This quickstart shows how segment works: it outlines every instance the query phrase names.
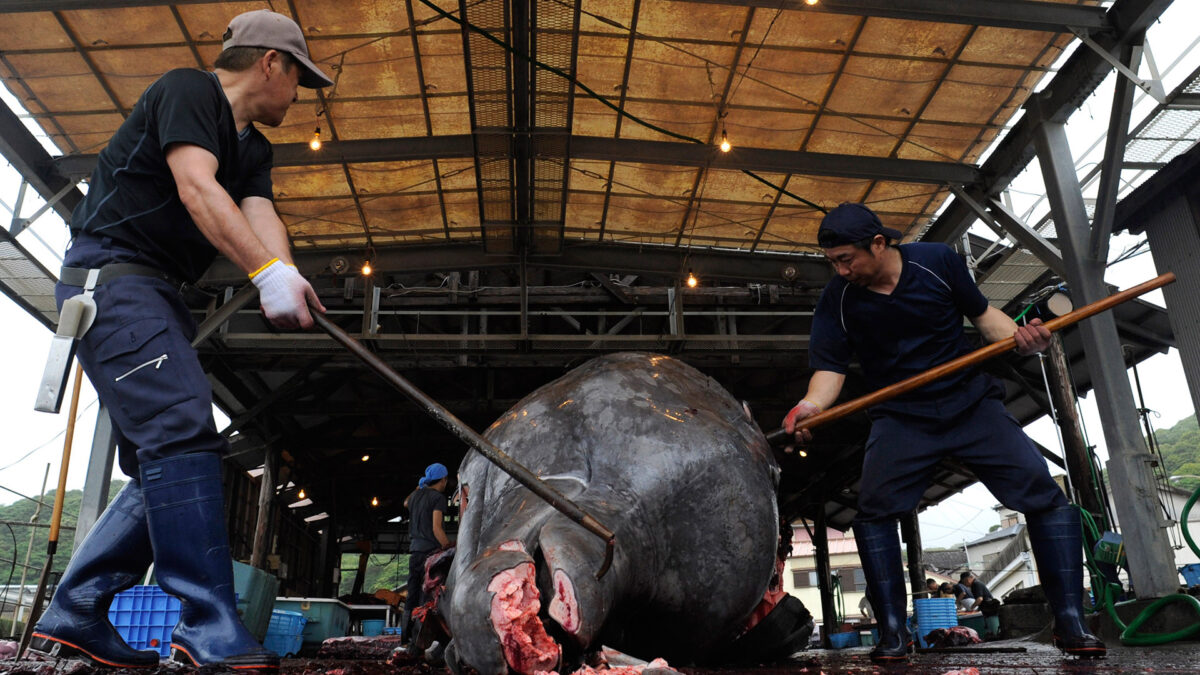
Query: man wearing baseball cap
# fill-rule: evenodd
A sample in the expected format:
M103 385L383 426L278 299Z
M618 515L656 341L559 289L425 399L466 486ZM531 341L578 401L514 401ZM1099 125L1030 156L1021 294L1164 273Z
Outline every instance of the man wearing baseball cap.
M259 291L263 314L277 328L311 327L308 302L323 310L313 289L292 265L287 232L273 206L270 144L254 125L278 126L297 97L297 86L315 88L333 84L311 60L300 28L288 17L265 10L238 15L228 26L213 72L182 68L168 72L147 89L100 155L86 195L71 218L72 238L56 290L58 305L83 292L97 304L96 320L79 341L78 357L111 417L118 443L120 467L131 479L93 527L68 566L44 615L34 628L32 648L58 656L73 656L111 667L156 666L158 651L136 651L123 641L106 617L113 596L141 579L152 562L160 587L181 600L181 614L172 636L172 657L195 665L242 669L278 667L278 658L250 635L237 615L223 504L221 461L229 446L212 421L212 391L190 340L197 330L179 290L200 278L219 251L244 270Z
M877 662L906 661L911 642L905 623L908 596L897 531L898 519L916 509L938 461L952 455L967 465L1004 505L1025 513L1043 587L1055 615L1055 643L1069 655L1095 657L1105 655L1105 645L1088 632L1082 620L1082 548L1079 516L1050 476L1045 461L1003 404L1004 388L997 380L978 369L958 372L871 408L872 424L863 463L858 512L852 528L880 629L880 638L870 657ZM863 204L845 203L831 210L822 220L817 240L838 275L825 287L814 313L810 342L810 366L813 371L805 397L786 415L782 426L801 443L811 440L811 432L797 429L796 423L829 407L838 398L852 359L857 359L870 389L880 389L972 351L962 328L967 317L989 343L1013 337L1020 355L1034 354L1048 346L1050 334L1037 318L1022 327L989 303L976 286L962 258L941 243L896 244L902 233L884 226L877 215Z

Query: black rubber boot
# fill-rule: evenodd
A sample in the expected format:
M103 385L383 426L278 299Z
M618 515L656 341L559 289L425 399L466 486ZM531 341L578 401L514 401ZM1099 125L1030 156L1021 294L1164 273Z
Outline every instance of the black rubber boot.
M130 481L109 505L90 531L78 551L72 556L47 609L33 629L30 649L57 657L85 659L95 664L123 668L153 667L159 664L158 651L132 649L108 620L108 608L116 594L131 587L147 571L152 555L142 494L137 481Z
M172 658L198 666L213 665L236 669L278 668L279 656L264 648L246 629L236 612L231 558L224 514L220 459L215 453L196 453L142 463L140 470L157 578L163 589L181 600L180 619L172 634Z
M880 639L870 654L871 660L878 663L901 663L906 661L913 645L906 624L908 594L903 570L896 520L855 522L853 527L857 547L868 589L879 627Z
M1083 582L1082 565L1082 540L1080 516L1074 507L1067 506L1036 514L1027 515L1029 537L1037 563L1041 584L1055 618L1054 644L1068 655L1100 659L1106 655L1106 648L1103 642L1088 632L1083 620L1082 605Z

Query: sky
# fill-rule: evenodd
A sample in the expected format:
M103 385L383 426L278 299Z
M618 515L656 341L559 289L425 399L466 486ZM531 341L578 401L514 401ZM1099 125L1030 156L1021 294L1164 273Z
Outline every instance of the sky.
M18 498L12 491L36 497L49 468L48 489L57 485L70 397L69 387L60 414L54 415L32 411L50 341L50 332L5 296L0 296L0 427L4 433L4 450L0 452L0 503L10 503ZM979 484L924 512L920 518L925 547L951 547L977 538L999 523L995 499ZM1149 32L1149 50L1163 74L1165 91L1170 91L1200 63L1200 49L1189 49L1197 43L1200 8L1194 1L1178 0ZM1164 429L1193 413L1192 400L1185 383L1177 350L1154 357L1139 366L1142 382L1154 384L1145 388L1145 405L1153 411L1153 427ZM1086 152L1105 132L1114 76L1110 77L1068 122L1068 133L1077 165L1083 166L1098 159L1103 147ZM82 488L98 405L95 393L84 379L67 478L67 489ZM17 239L50 269L58 269L68 233L63 221L50 211ZM1015 180L1011 189L1014 211L1035 223L1049 208L1037 198L1045 192L1036 161ZM1149 253L1110 268L1106 280L1124 289L1158 275ZM0 164L0 227L8 224L20 183L12 167ZM1102 460L1108 459L1093 396L1080 402L1086 437L1097 446ZM1056 450L1060 447L1053 421L1044 418L1027 427L1027 432L1045 447ZM1138 239L1122 234L1111 243L1110 259ZM1133 121L1140 121L1155 103L1144 96L1134 110ZM42 204L30 190L22 214L28 216ZM19 111L14 100L0 86L0 100ZM1143 298L1162 305L1161 292L1156 291ZM978 234L991 237L990 231L977 226ZM1142 77L1150 76L1149 67L1143 63ZM219 427L225 423L219 414Z

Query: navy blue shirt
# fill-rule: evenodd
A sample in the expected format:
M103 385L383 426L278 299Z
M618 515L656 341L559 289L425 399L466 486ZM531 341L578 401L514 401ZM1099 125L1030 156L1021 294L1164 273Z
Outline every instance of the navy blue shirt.
M988 303L971 278L963 260L947 245L935 243L912 243L898 246L903 266L894 292L884 295L850 283L839 276L828 282L814 312L809 357L810 368L845 374L856 356L871 390L880 389L944 363L973 350L964 333L964 317L978 317L987 310ZM963 410L999 386L994 380L972 368L944 378L872 408L872 415L891 412L924 416L944 415Z
M143 260L189 282L200 278L218 252L197 228L180 199L173 176L166 160L166 148L173 143L190 143L206 149L218 158L217 180L236 204L250 195L272 199L271 169L272 153L269 141L251 125L238 134L231 108L215 74L195 69L170 70L146 90L100 155L85 197L72 214L71 229L111 239L139 252Z

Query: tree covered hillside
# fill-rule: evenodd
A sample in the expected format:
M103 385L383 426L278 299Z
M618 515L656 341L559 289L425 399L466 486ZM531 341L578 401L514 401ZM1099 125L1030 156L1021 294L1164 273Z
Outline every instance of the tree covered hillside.
M29 552L29 567L25 584L36 584L45 563L49 531L48 527L30 527L29 524L38 507L36 503L24 498L13 503L0 506L0 584L16 584L20 582L22 567ZM82 490L70 490L65 494L59 541L52 570L62 572L65 568L74 545L74 532L73 528L77 521L82 494ZM56 490L49 490L42 500L43 505L36 522L47 526L51 523ZM125 481L115 480L110 483L110 501L124 485ZM22 491L32 498L37 495ZM33 544L30 549L31 531Z
M1193 415L1182 420L1170 428L1156 431L1155 435L1162 454L1167 475L1183 475L1187 474L1200 476L1200 429L1196 416ZM1173 484L1192 491L1200 486L1200 480L1190 478L1177 481Z

